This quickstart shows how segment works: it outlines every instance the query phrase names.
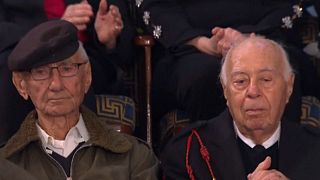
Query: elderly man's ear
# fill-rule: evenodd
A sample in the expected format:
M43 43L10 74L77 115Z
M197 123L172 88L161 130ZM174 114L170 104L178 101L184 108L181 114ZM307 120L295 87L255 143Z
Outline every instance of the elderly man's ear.
M18 72L13 72L12 77L13 84L14 84L17 90L22 97L26 100L28 100L29 94L28 96L26 85L26 83L24 79L22 74Z
M91 85L92 79L91 66L89 62L87 65L86 63L85 72L85 85L84 83L85 87L85 93L87 93Z
M293 91L294 82L295 78L295 74L293 73L291 73L288 79L287 86L288 86L287 89L287 96L286 103L288 103L291 95Z

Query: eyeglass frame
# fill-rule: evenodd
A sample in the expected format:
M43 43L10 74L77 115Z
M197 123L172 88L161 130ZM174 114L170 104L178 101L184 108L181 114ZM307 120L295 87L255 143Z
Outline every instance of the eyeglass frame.
M60 77L71 77L77 75L79 71L80 66L88 63L90 61L85 61L87 62L77 63L68 63L62 64L55 66L42 66L34 68L32 68L26 71L26 72L30 73L31 77L36 81L46 80L50 78L52 73L53 69L57 69L58 73ZM46 68L48 73L47 74L45 78L39 78L34 76L34 70L38 69L41 68ZM69 75L65 75L62 73L60 72L64 72L60 69L64 66L67 66L65 65L75 68L74 73L73 73Z

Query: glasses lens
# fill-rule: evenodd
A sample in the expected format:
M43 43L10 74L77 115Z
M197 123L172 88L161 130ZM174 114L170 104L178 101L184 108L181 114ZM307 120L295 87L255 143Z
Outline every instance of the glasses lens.
M77 73L78 67L78 65L76 64L66 64L59 66L58 69L61 76L66 77L73 76Z
M49 67L48 67L42 66L44 67L40 67L31 69L31 72L30 70L32 78L34 78L36 80L40 80L45 79L49 77L49 71L50 71Z

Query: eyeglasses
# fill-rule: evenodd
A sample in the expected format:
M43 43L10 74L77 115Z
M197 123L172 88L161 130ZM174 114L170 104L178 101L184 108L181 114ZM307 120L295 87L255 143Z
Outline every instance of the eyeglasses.
M57 69L60 76L63 77L68 77L75 76L78 72L80 66L87 63L88 62L83 62L85 63L73 63L63 64L56 66L51 67L49 66L43 66L35 68L30 69L29 71L31 75L34 80L44 80L49 78L53 69Z

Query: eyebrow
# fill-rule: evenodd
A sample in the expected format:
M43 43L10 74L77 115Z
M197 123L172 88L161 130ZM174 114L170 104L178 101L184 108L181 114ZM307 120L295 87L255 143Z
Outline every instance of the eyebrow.
M258 73L271 72L271 73L276 71L276 69L272 68L265 68L258 70ZM248 74L246 72L239 70L235 70L237 71L231 72L232 77L233 76L244 74Z

